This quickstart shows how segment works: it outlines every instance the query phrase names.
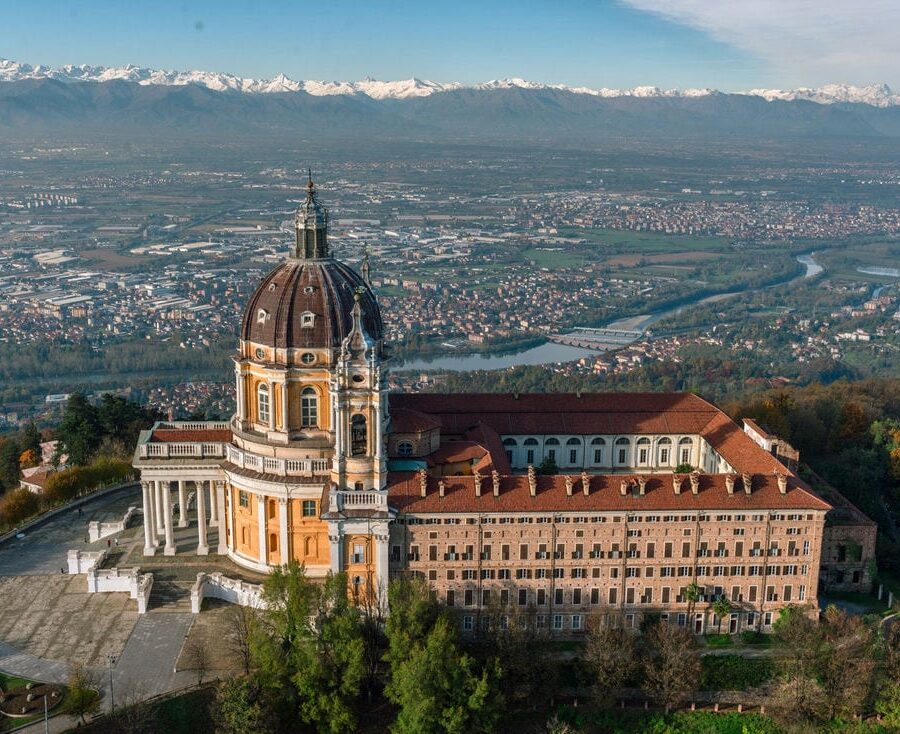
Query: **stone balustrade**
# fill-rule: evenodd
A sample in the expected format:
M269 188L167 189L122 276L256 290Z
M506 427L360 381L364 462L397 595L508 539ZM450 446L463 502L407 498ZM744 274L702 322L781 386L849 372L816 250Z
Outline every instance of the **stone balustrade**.
M74 575L89 572L101 564L106 557L107 553L105 549L98 551L84 551L76 549L69 549L67 555L68 575Z
M117 568L105 569L92 568L87 573L87 593L117 592L127 592L131 598L137 601L139 615L147 612L153 581L153 575L149 573L142 574L137 567L121 569Z
M232 464L241 468L259 472L284 476L320 476L328 474L331 468L331 460L322 458L286 459L262 456L246 451L231 445L227 445L227 460Z
M139 451L140 458L213 458L220 459L225 457L225 444L216 442L147 442L140 444Z
M245 582L238 579L233 579L217 572L212 574L198 573L196 581L191 590L191 605L192 613L196 614L200 612L204 598L216 598L233 604L260 609L266 606L262 594L263 586Z
M115 534L124 531L134 514L142 512L141 508L134 506L130 506L120 521L105 522L91 521L88 525L89 541L94 542Z

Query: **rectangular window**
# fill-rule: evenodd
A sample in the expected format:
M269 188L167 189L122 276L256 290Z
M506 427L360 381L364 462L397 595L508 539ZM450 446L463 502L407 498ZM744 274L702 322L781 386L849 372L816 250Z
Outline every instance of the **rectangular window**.
M363 544L354 544L352 558L351 562L355 564L365 563L365 548Z
M528 560L528 544L520 544L520 548L519 555L520 560Z
M463 627L464 631L473 631L473 617L469 615L463 616Z
M782 601L786 602L790 602L792 599L792 585L785 585L783 588L783 596Z
M634 587L630 587L626 589L626 598L625 603L629 605L634 604Z
M806 589L805 585L799 585L798 590L798 601L804 601L805 599L806 593Z
M753 585L749 587L749 602L757 602L757 585Z
M666 542L664 545L664 558L671 558L673 551L673 544L670 542Z
M660 450L660 463L666 466L669 462L669 449L665 448Z
M581 605L581 598L582 594L581 589L574 589L572 592L572 605Z
M661 602L664 604L668 604L670 601L671 587L662 587L661 594Z
M537 589L537 605L546 605L546 591L543 589Z
M437 561L437 545L429 545L429 561Z
M573 631L577 631L582 629L583 618L582 615L572 615L571 622Z
M474 597L473 590L467 588L464 593L464 602L465 606L472 606L474 603Z
M602 463L602 449L595 449L594 452L594 464L598 464Z
M648 542L646 548L646 558L651 559L655 557L655 543L651 542Z
M518 603L521 607L527 605L527 589L518 589Z
M627 453L626 449L623 448L618 450L618 464L623 465L626 463Z
M555 462L556 458L556 450L554 449L548 449L547 454L548 461Z
M312 517L316 516L316 500L304 500L302 504L302 513L303 517Z
M239 491L239 506L245 508L249 508L249 494L244 491Z
M681 459L680 463L684 464L688 464L690 460L690 448L682 448L681 453Z
M691 556L691 545L688 541L682 544L682 557L687 558Z
M576 464L577 462L577 449L570 449L569 454L569 463L572 464Z
M446 591L446 606L450 607L454 606L455 592L451 589Z
M645 448L641 448L639 451L639 464L646 464L648 456L648 450Z
M611 587L608 591L608 603L611 605L616 604L617 596L617 590L615 587Z
M554 596L554 603L559 605L563 604L563 589L556 589Z
M558 631L563 628L563 615L553 615L553 629Z
M533 465L534 463L534 450L532 449L528 449L526 453L527 454L527 458L526 460L528 465Z

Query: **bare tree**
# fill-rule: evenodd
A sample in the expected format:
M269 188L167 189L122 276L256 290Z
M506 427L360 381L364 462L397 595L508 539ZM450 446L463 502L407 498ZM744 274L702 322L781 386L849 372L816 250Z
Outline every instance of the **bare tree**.
M115 723L115 731L121 734L140 734L150 731L153 723L152 708L146 701L146 697L142 689L131 686L123 690L117 689L117 707L112 716Z
M227 611L227 648L239 662L243 674L249 674L252 660L251 655L251 637L254 626L257 622L256 615L256 610L249 606L233 605Z
M197 685L202 685L204 677L209 668L210 659L209 650L205 638L198 634L190 637L185 644L183 653L186 666L195 671L197 675Z
M605 618L593 617L589 620L585 656L594 678L593 694L597 705L606 708L614 703L613 694L615 690L624 686L636 675L640 667L636 631L624 627L622 614L614 614Z
M693 635L686 629L661 621L648 628L644 636L646 651L644 662L645 691L663 704L667 712L682 702L699 687L701 668L699 650Z
M99 709L100 699L98 690L99 684L99 677L80 663L75 663L71 667L67 683L67 693L64 702L64 710L71 715L79 718L82 724L87 722L86 716L94 713Z

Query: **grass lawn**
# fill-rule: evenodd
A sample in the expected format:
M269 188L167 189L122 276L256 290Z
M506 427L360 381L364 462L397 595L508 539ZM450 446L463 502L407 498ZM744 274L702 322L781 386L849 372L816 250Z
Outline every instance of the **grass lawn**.
M0 714L0 732L9 731L31 722L38 721L43 719L43 713L39 713L31 716L23 717L8 717ZM31 682L36 682L29 679L11 675L6 673L0 672L0 687L5 691L19 688ZM51 716L58 712L52 711Z
M726 634L706 634L705 638L707 646L715 648L729 647L734 644L730 635Z
M672 235L661 233L611 229L566 227L559 230L560 235L570 237L581 237L591 243L611 248L619 248L632 254L647 254L676 252L693 250L726 251L730 249L728 239L710 236Z

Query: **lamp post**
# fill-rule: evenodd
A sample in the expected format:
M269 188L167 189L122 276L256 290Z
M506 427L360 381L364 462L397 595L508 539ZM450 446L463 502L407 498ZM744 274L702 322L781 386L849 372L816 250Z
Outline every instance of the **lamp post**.
M44 728L45 734L49 734L49 727L48 706L47 695L45 692L44 697L44 724L45 724Z
M113 683L113 665L115 664L116 660L115 656L111 655L107 655L109 675L110 696L111 706L111 711L114 712L115 708L114 694Z

